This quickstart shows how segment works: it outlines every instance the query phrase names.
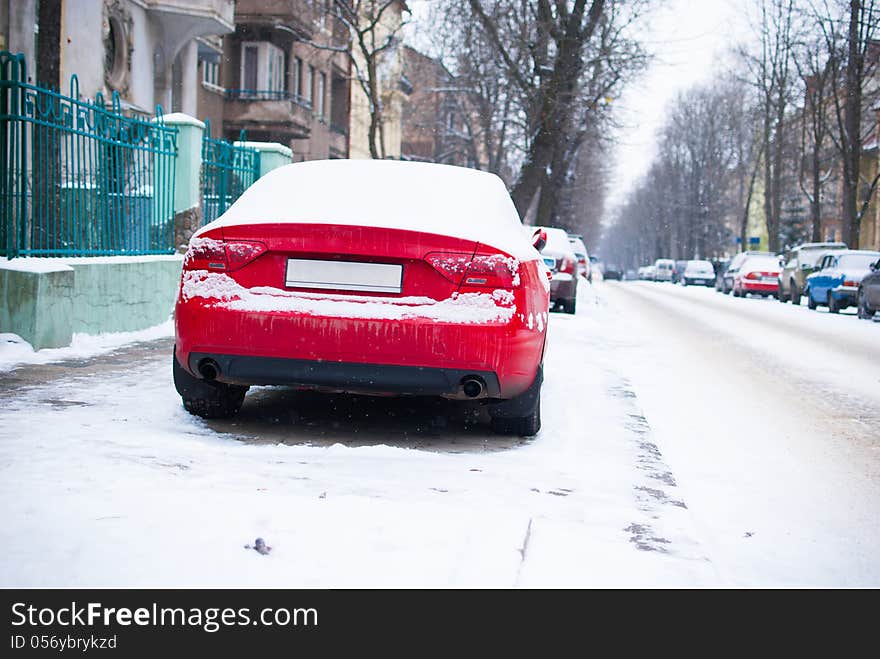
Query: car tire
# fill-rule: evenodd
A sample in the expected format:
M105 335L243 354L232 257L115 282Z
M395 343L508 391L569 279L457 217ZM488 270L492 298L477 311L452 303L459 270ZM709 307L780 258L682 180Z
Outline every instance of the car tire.
M534 382L524 393L517 397L491 405L489 409L492 430L498 434L529 437L538 433L541 427L540 400L541 388L543 381L543 366L539 366Z
M862 291L860 291L858 296L857 303L857 314L859 318L864 319L871 319L875 316L875 311L868 308L866 299Z
M793 305L799 306L801 302L801 294L798 290L796 282L792 281L790 283L790 298Z
M784 292L781 282L778 285L778 289L776 297L781 303L785 303L788 299Z
M228 418L237 414L243 403L248 387L215 382L209 382L195 377L184 369L173 354L173 377L175 386L182 399L184 408L191 414L207 419Z
M807 304L808 308L812 310L817 309L818 305L814 300L811 292L809 288L807 288L804 293L808 297Z
M827 304L829 312L833 314L837 314L841 311L841 306L837 300L834 296L829 290L827 298Z
M576 298L562 302L563 307L563 311L567 314L572 314L572 315L576 313Z

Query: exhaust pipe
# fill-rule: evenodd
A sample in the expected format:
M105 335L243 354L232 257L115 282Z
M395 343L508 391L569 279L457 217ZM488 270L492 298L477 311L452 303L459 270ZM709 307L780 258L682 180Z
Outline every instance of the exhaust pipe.
M469 398L476 398L483 394L484 386L482 380L476 377L465 377L462 382L462 392Z
M213 359L205 358L200 361L198 365L198 373L207 381L214 381L220 374L220 367Z

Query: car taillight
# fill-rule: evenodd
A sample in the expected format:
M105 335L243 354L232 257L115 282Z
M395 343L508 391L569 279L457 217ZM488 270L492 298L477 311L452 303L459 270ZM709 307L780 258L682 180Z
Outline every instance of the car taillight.
M492 288L510 288L519 285L518 264L516 260L501 254L489 255L472 255L465 253L442 253L436 252L425 255L425 260L436 270L448 280L458 285Z
M761 274L757 272L750 272L745 275L746 280L747 279L752 280L756 280L761 278Z
M846 287L857 287L859 286L859 282L851 280L845 280L842 284Z
M254 241L227 241L205 238L195 238L191 242L184 259L183 270L197 270L201 269L230 272L238 269L255 259L267 251L267 247L262 243Z
M563 273L573 273L575 266L575 262L570 256L565 256L560 267L559 271Z

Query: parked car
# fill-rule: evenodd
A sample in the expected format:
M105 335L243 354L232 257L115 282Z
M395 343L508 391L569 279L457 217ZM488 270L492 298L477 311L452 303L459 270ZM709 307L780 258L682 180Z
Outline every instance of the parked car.
M631 269L627 269L624 273L624 279L631 281L635 280L639 278L637 274L636 270Z
M573 248L577 262L577 270L579 275L592 283L592 269L588 251L580 236L569 234L569 241Z
M682 275L688 264L688 260L675 260L672 275L672 283L679 283Z
M880 259L871 265L870 272L862 278L857 297L857 303L858 315L860 318L867 319L873 318L875 314L880 308Z
M653 265L648 265L638 268L638 278L641 280L647 280L649 281L653 279Z
M603 278L607 280L621 280L623 277L623 269L616 264L611 263L611 264L606 263L603 268Z
M174 383L187 411L203 417L225 417L238 413L250 385L287 385L316 390L386 395L434 395L450 399L485 400L496 432L533 436L540 427L540 392L549 303L548 272L537 249L543 240L540 231L531 245L501 178L488 173L446 165L380 160L328 160L297 163L277 168L256 181L222 216L195 232L185 256L175 314Z
M715 271L711 262L704 260L689 260L679 276L679 282L683 285L695 285L713 286L715 282Z
M654 264L653 277L653 281L672 281L672 276L674 268L674 261L670 259L661 259L656 260Z
M744 260L750 256L775 256L772 252L760 251L745 251L737 254L731 259L723 273L720 276L720 283L716 275L716 290L725 294L731 293L733 289L734 278Z
M578 279L576 271L576 256L566 231L560 228L550 227L535 227L546 232L547 238L546 244L541 250L541 254L545 263L551 272L551 280L550 301L551 309L558 308L569 314L574 314L576 310L576 303Z
M732 292L735 297L744 297L749 294L757 294L766 297L776 295L778 278L781 271L781 265L777 256L772 255L750 255L741 261L734 276Z
M830 313L836 313L845 308L856 305L858 292L863 278L871 272L871 267L880 257L880 252L863 250L837 250L824 253L818 264L816 271L807 276L804 293L810 309L815 309L820 305L827 306Z
M778 288L778 297L781 302L791 301L795 305L800 305L801 297L806 285L806 279L810 273L814 272L820 258L828 251L847 249L847 245L841 242L820 242L818 243L805 243L794 248L787 253L784 258L785 264L779 279Z

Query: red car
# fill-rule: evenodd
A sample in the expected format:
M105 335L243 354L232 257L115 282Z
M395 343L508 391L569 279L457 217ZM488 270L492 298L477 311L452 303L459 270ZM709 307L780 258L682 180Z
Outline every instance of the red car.
M778 279L782 269L779 258L775 256L753 255L745 258L734 275L732 292L735 297L744 297L750 293L766 296L776 296L778 292Z
M540 429L540 391L549 306L549 277L538 250L546 239L539 231L530 242L501 178L484 172L451 166L397 161L328 160L299 163L275 169L257 181L219 218L194 234L186 254L175 314L174 382L188 412L207 418L235 415L250 385L285 385L326 391L390 395L434 395L452 399L481 399L487 403L495 432L533 436Z

